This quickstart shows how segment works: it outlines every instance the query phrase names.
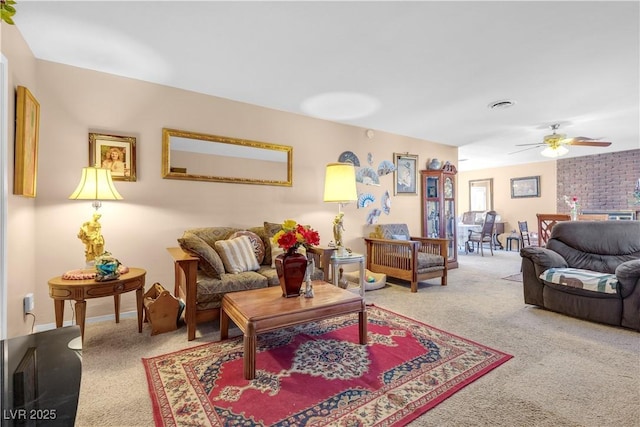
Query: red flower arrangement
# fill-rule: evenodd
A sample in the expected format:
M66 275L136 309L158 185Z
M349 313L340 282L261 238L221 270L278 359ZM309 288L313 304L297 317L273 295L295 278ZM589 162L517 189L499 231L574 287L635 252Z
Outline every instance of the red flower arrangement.
M282 248L286 251L296 251L301 245L307 249L312 246L320 244L320 238L318 232L309 227L298 224L293 220L285 220L282 229L273 236L272 241Z

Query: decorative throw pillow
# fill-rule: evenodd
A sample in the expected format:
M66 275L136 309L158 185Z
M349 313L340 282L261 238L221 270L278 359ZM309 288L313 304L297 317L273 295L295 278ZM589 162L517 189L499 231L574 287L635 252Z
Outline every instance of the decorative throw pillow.
M260 267L255 255L251 241L245 234L241 236L227 240L220 240L215 242L215 247L223 262L226 272L234 274L247 271L257 271Z
M278 246L278 244L276 243L271 242L271 252L272 260L271 267L275 269L275 260L277 256L278 255L284 253L284 249Z
M223 262L215 249L198 236L189 232L185 232L181 238L177 239L180 246L183 250L193 253L198 256L200 260L199 265L200 269L206 274L214 278L219 279L221 274L224 274L225 270Z
M278 223L272 223L264 221L264 228L266 233L269 238L273 237L278 231L282 230L282 224Z
M263 262L265 255L265 248L262 239L257 234L247 230L239 231L232 234L228 239L232 239L241 236L246 236L250 239L258 264L260 264Z

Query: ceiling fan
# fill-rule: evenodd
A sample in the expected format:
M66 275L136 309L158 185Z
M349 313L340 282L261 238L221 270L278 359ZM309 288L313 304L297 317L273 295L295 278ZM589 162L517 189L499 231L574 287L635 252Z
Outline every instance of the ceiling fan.
M571 138L567 138L565 134L556 133L560 126L559 122L550 125L552 132L552 134L544 136L543 141L539 143L519 144L515 146L532 146L532 147L510 153L512 154L538 147L545 147L541 154L546 157L559 157L569 152L566 146L570 145L575 146L607 147L611 145L611 142L605 141L600 141L601 138L592 138L580 136Z

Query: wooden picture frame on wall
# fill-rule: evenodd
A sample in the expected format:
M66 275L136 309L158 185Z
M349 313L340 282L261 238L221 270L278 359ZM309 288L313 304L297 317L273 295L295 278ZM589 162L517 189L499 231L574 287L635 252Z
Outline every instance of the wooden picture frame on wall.
M418 183L418 155L395 153L393 155L395 168L394 171L394 195L417 195Z
M36 198L36 192L38 156L39 123L40 113L40 106L37 100L25 86L18 86L16 100L16 122L13 194L22 196Z
M96 133L89 133L89 166L93 166L111 169L112 180L123 181L137 181L136 166L136 137L112 135Z
M540 176L528 176L530 177L512 178L511 181L511 198L519 198L540 197Z

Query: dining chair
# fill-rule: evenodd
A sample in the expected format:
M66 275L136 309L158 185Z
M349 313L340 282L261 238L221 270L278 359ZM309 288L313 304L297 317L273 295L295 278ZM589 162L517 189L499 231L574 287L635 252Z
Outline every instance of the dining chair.
M569 214L541 214L536 214L538 222L538 246L545 246L547 242L550 237L552 228L557 222L570 220L571 218Z
M536 233L530 233L528 229L528 225L527 221L518 221L518 225L522 243L522 247L533 246L538 246L538 239Z

